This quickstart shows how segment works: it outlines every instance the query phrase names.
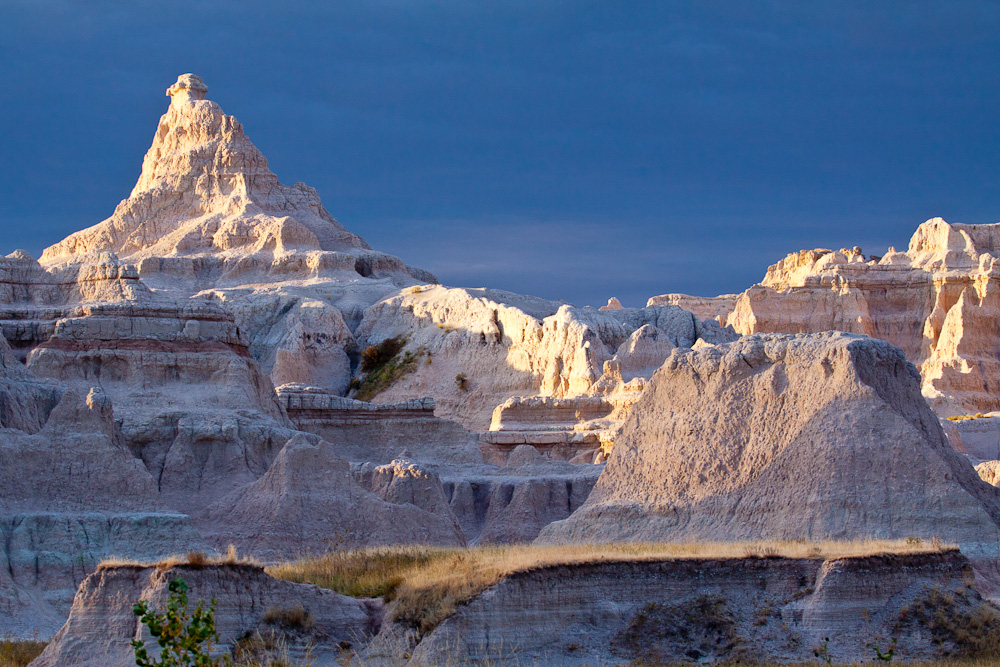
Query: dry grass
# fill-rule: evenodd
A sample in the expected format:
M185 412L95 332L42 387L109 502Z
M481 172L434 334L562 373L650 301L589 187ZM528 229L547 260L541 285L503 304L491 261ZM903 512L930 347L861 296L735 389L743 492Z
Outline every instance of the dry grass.
M267 573L274 577L300 583L310 583L354 597L378 597L390 595L403 580L405 573L434 560L444 558L462 550L457 549L414 546L394 546L363 549L334 551L325 555L272 566L266 569Z
M262 618L263 622L269 624L292 630L309 630L315 628L315 622L310 612L300 604L291 607L287 608L279 607L272 607L267 610Z
M250 557L239 557L235 545L230 544L225 555L207 555L202 552L191 551L186 554L179 554L152 561L146 561L115 556L110 556L101 560L97 567L97 571L121 567L155 567L161 569L167 569L178 566L189 566L199 568L213 565L234 564L261 566L260 562Z
M0 667L25 667L41 653L48 643L36 640L26 640L16 639L9 635L4 635L0 640Z
M233 648L233 663L235 667L307 667L312 664L311 659L311 650L307 651L305 663L293 660L290 656L286 639L278 633L266 631L244 637L236 641Z
M974 414L960 415L947 417L947 420L955 422L969 420L980 419L988 417L989 415L979 412Z
M480 547L468 549L407 546L341 551L266 568L273 577L299 582L311 583L357 597L383 596L387 601L395 601L391 618L426 633L464 604L509 574L554 565L709 558L779 557L825 559L832 557L856 557L887 553L904 554L937 552L950 547L935 540L926 541L912 538L908 540L833 542L628 543L617 544L540 546L528 545Z

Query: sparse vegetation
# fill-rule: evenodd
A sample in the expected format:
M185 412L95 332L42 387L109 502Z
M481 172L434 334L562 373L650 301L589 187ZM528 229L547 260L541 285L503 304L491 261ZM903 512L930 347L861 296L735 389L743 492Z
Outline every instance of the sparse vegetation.
M234 642L233 650L234 664L238 667L298 667L300 663L295 662L290 658L286 638L279 633L267 630L250 633ZM307 652L307 662L301 667L308 667L311 650Z
M467 391L468 387L468 380L467 375L463 372L459 372L455 377L456 384L461 391Z
M904 540L886 541L860 540L852 542L676 543L628 543L604 545L541 546L529 545L477 547L468 549L407 546L337 551L322 556L269 567L266 572L278 578L314 584L357 597L383 596L387 601L396 601L392 618L426 633L482 591L512 573L558 564L698 558L748 558L763 554L801 558L818 558L874 555L880 553L927 553L941 550L928 544L908 545Z
M361 369L364 374L356 384L352 381L351 388L357 391L355 396L358 400L369 401L384 390L403 377L416 366L420 358L425 352L421 350L415 353L411 351L404 351L407 339L403 336L395 336L363 350L361 357Z
M238 556L236 546L230 543L225 555L217 556L207 555L201 552L192 552L182 555L175 555L152 561L145 561L112 556L103 559L97 566L97 571L119 567L155 567L162 570L180 566L189 566L197 568L213 565L241 565L262 566L259 562L252 558Z
M11 634L7 634L0 638L0 667L25 667L43 652L48 643L35 638L26 640L14 638Z
M262 618L263 622L269 624L292 630L308 630L315 627L315 623L309 611L300 604L289 608L273 607L268 609Z
M190 566L195 567L203 567L209 564L210 560L207 555L202 552L196 551L192 551L187 554L187 561Z
M362 371L369 373L388 363L401 352L407 342L405 336L394 336L396 337L386 339L377 344L365 348L361 354L361 367Z
M1000 613L995 606L982 599L974 589L967 587L954 591L930 590L927 594L910 606L901 609L896 625L897 631L916 624L930 631L934 642L940 646L942 657L971 658L991 657L1000 659Z
M133 612L156 640L161 649L159 660L149 657L143 641L134 639L132 643L137 667L208 667L231 666L232 662L229 656L212 657L212 645L220 640L214 622L215 600L205 609L201 600L193 611L188 611L187 585L182 578L174 578L168 584L169 596L166 608L162 610L152 609L147 601L141 600L134 605Z
M614 648L630 657L646 661L661 662L668 656L682 653L692 661L713 660L740 661L744 640L738 633L736 619L723 598L717 595L702 595L693 599L674 604L651 602L644 606L613 639Z

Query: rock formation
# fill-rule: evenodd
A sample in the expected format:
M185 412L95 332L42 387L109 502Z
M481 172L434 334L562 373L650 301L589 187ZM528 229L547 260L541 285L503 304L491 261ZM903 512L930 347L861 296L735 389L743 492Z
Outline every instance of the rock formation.
M155 479L125 445L115 422L110 399L98 387L83 393L54 384L43 384L12 355L4 339L0 340L0 415L5 415L0 430L0 538L4 547L0 554L0 629L26 636L37 631L47 637L61 625L78 584L102 558L121 553L155 558L204 544L187 517L170 511L159 498Z
M960 544L968 553L995 556L1000 550L1000 494L980 480L967 460L950 447L936 418L919 393L919 375L900 350L882 341L854 335L836 333L808 335L753 335L730 344L695 350L676 350L656 374L623 426L601 478L583 507L566 520L544 528L541 541L719 541L757 539L939 538Z
M504 419L493 412L515 405L522 415L537 406L539 412L538 425L544 421L541 413L552 413L549 403L508 403L509 399L536 397L576 400L583 399L580 410L586 412L590 395L607 396L623 413L642 387L644 381L674 347L690 347L700 340L715 342L730 338L715 322L705 324L678 307L625 308L601 311L490 289L462 289L428 286L406 289L368 308L355 334L360 346L372 345L397 336L406 337L408 351L421 356L408 373L379 396L380 400L394 401L415 396L434 396L439 416L454 419L473 431L493 430ZM593 450L601 432L616 429L621 417L619 413L607 423L594 425L594 431L579 452ZM486 439L486 444L536 444L520 430L515 438ZM548 432L537 444L552 444L552 429L540 429Z
M228 565L156 567L122 566L103 568L88 577L80 586L67 621L40 657L31 664L35 667L116 667L136 662L130 641L140 637L146 641L151 656L158 656L158 648L132 612L132 605L143 599L156 609L166 604L168 582L175 578L182 578L188 586L189 605L193 608L199 599L216 603L216 626L220 636L219 649L230 650L239 641L260 632L266 636L276 632L287 642L293 659L302 655L308 642L313 644L312 656L323 664L333 664L341 652L339 644L362 642L378 631L381 622L380 603L375 600L355 600L315 586L276 580L267 575L256 565L232 564ZM296 631L268 622L268 614L297 608L308 614L313 626Z
M923 393L942 416L1000 409L1000 330L996 327L1000 282L1000 224L971 225L948 223L937 217L918 226L905 253L891 249L883 256L865 256L858 247L836 251L821 249L794 252L768 269L764 280L741 294L707 298L673 294L650 298L649 304L676 304L703 318L714 318L743 334L762 332L804 333L837 330L863 334L886 340L903 349L908 359L921 370Z
M298 434L283 447L268 471L256 481L224 497L196 516L197 525L208 540L220 547L232 542L242 551L270 561L291 559L325 552L341 544L363 546L403 543L449 545L465 545L465 538L455 518L443 503L428 510L411 503L413 498L388 496L390 503L360 486L353 478L347 461L336 456L330 443Z
M822 559L760 558L647 562L611 562L548 566L512 574L458 610L415 647L412 664L443 664L457 656L492 664L539 664L550 665L726 663L815 663L818 654L839 664L860 664L873 659L873 642L886 652L892 637L898 639L896 659L907 661L932 660L967 651L977 640L965 632L965 645L943 630L930 631L934 612L956 624L962 616L983 613L995 618L997 612L970 587L969 564L956 550L945 553Z

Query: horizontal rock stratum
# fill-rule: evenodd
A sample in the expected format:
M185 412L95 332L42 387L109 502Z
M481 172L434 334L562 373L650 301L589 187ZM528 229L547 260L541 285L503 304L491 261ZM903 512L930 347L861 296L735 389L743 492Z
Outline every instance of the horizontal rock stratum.
M488 664L575 666L619 664L780 663L815 662L817 657L845 664L871 662L876 644L885 652L892 638L898 639L898 661L930 660L950 655L967 655L979 639L965 634L967 644L958 643L944 631L930 632L932 615L956 621L966 614L983 613L1000 618L970 585L972 577L966 558L956 552L821 559L769 557L595 563L547 566L510 574L445 620L415 648L410 665L448 664L458 656Z

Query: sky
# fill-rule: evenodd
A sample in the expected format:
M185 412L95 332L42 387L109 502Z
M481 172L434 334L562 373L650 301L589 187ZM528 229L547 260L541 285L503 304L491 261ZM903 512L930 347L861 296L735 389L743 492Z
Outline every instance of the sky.
M595 307L615 295L627 306L643 306L649 296L670 292L706 295L741 291L762 278L768 265L801 248L860 246L869 254L906 246L915 227L932 216L965 223L1000 222L1000 1L841 0L801 1L480 1L366 0L357 2L0 0L0 253L23 247L37 257L43 248L106 218L131 190L167 99L163 92L183 72L202 75L212 99L238 118L282 182L304 181L318 190L328 211L371 245L435 273L445 285L500 288Z

